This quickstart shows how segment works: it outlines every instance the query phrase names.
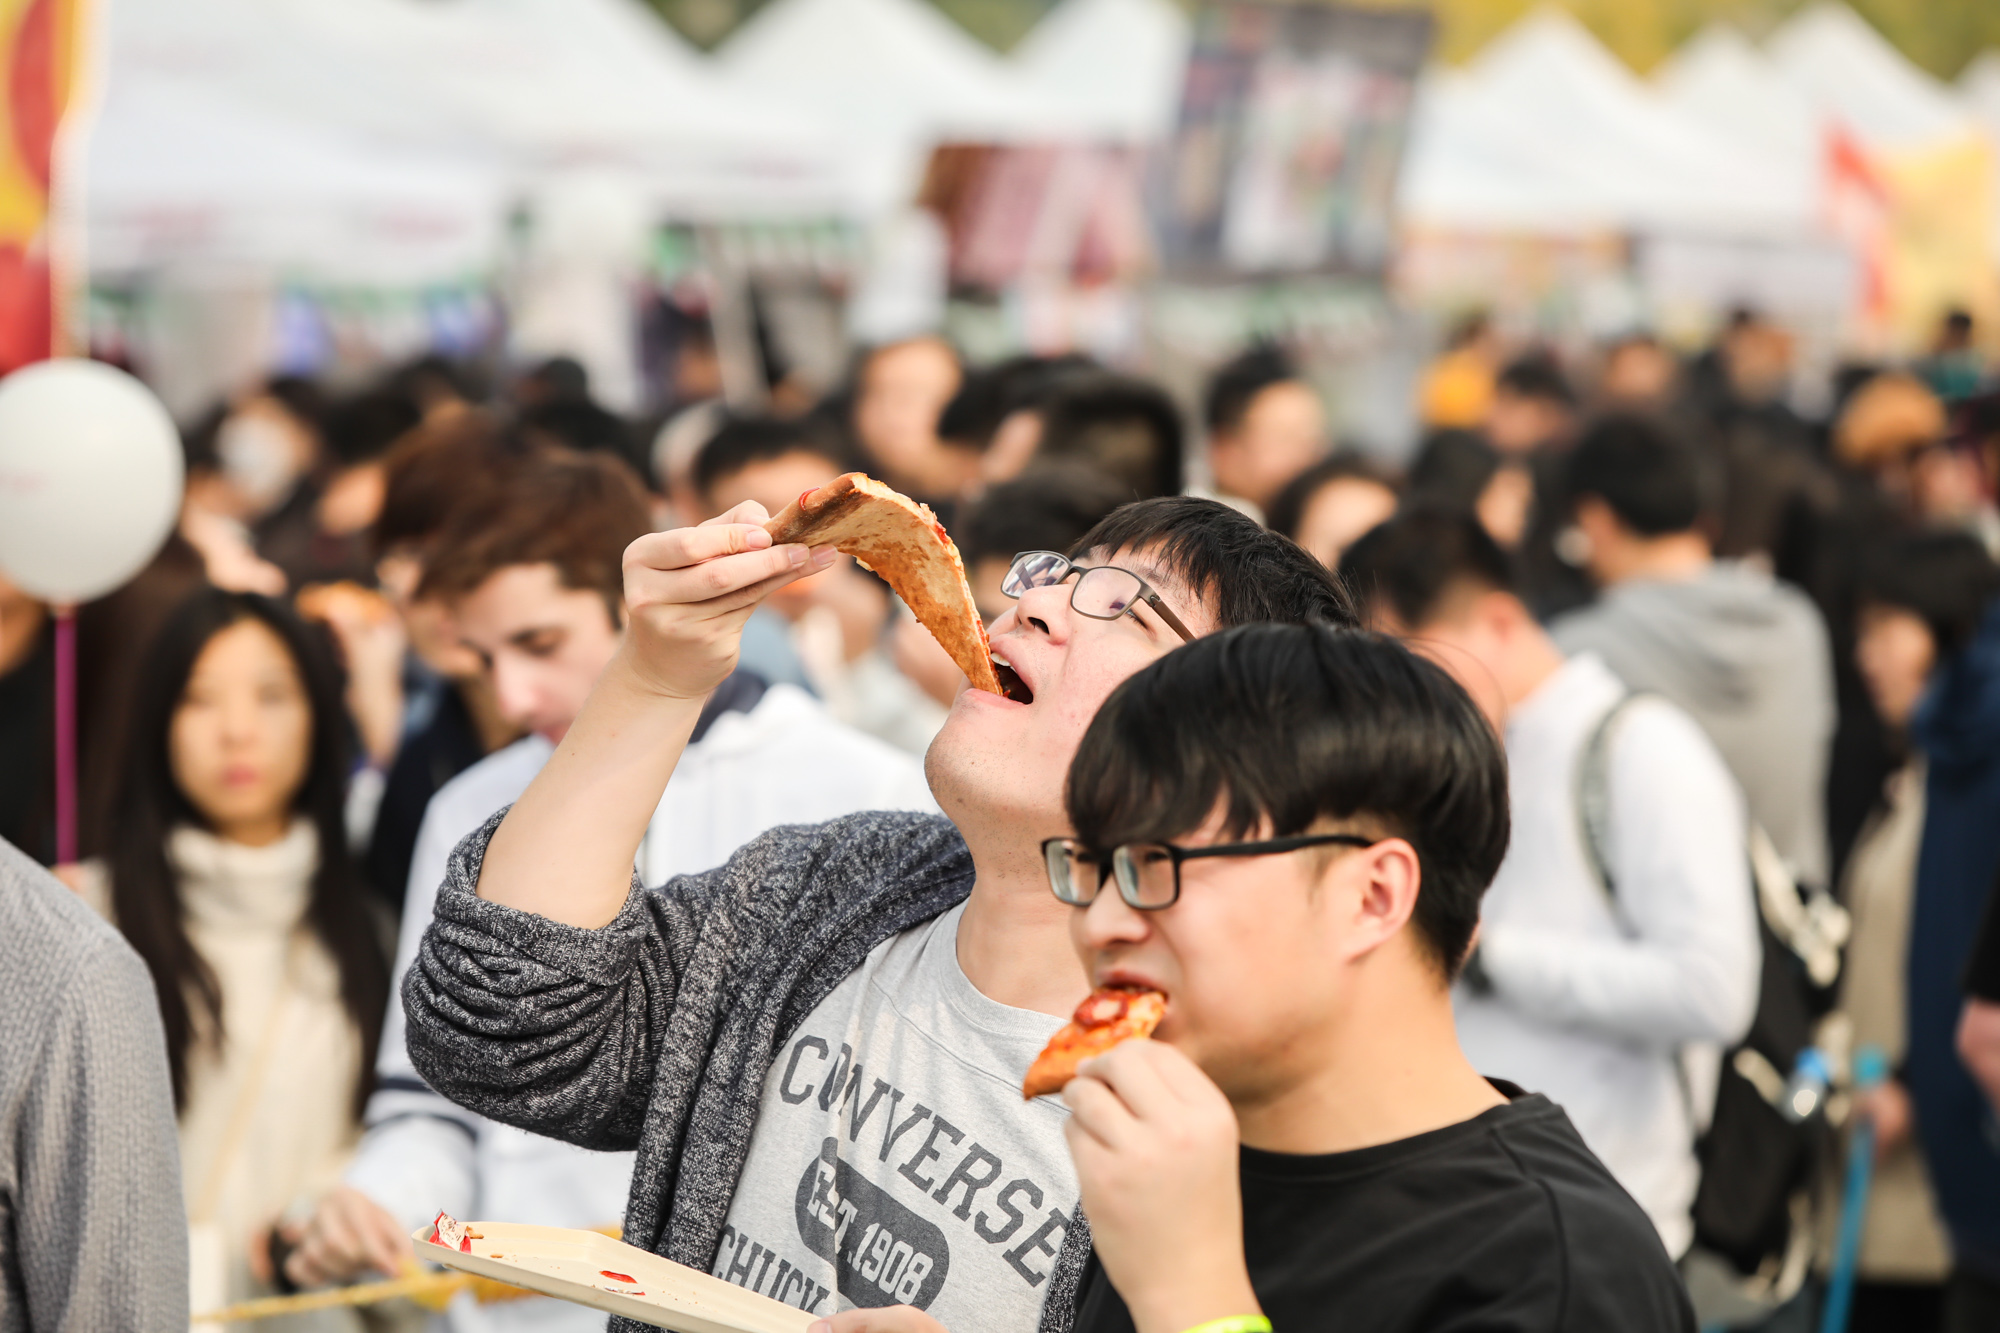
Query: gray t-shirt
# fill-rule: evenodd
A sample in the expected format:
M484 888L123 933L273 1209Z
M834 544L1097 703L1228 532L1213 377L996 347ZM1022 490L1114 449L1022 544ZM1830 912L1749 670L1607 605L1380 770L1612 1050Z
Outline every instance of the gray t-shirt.
M907 1303L927 1311L956 1333L1024 1333L1038 1325L1046 1280L1077 1201L1078 1189L1062 1130L1068 1111L1053 1097L1023 1103L1019 1089L1024 1072L1062 1020L996 1002L977 992L958 964L955 944L963 904L883 943L805 1019L770 1068L744 1172L732 1202L713 1273L815 1314Z

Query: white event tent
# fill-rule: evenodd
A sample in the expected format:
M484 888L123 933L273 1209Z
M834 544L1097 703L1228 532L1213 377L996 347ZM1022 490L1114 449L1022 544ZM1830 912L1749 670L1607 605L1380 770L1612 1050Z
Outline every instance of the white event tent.
M1789 82L1770 59L1734 26L1717 22L1705 28L1666 61L1652 80L1663 102L1687 120L1705 126L1713 135L1729 137L1742 149L1755 155L1770 187L1792 200L1802 216L1811 217L1820 197L1825 149L1820 116L1807 96Z
M264 334L216 339L211 329L272 327L287 288L360 289L397 294L368 340L390 356L422 345L423 316L406 314L427 290L485 280L507 261L510 341L517 355L572 351L590 366L600 396L617 407L637 406L630 281L645 257L650 226L664 220L735 221L825 217L845 209L853 193L832 128L738 90L636 0L107 0L96 83L104 90L84 141L81 193L88 265L96 282L133 278L145 301L135 330L171 400L185 407L263 368Z
M2000 145L2000 49L1989 49L1972 60L1960 76L1958 89L1971 114L1979 121L1996 143Z
M1880 33L1844 5L1823 0L1784 23L1766 43L1772 60L1787 81L1809 100L1829 126L1839 126L1887 165L1948 161L1969 180L1977 181L1983 169L1989 205L1987 251L2000 257L2000 129L1983 132L1971 100L1910 62ZM1930 287L1926 295L1910 297L1904 304L1971 300L1983 306L1985 299L1973 294L1985 281L1974 276L1972 292L1966 291L1964 266L1976 261L1961 251L1958 261L1929 262L1923 275L1903 279L1913 293ZM1920 174L1933 175L1927 186L1935 211L1937 191L1964 192L1919 166ZM1905 320L1918 317L1914 309L1905 312Z
M1739 236L1782 236L1798 232L1809 220L1805 203L1769 172L1759 153L1719 131L1685 115L1640 81L1574 19L1560 11L1542 8L1494 40L1464 71L1430 73L1422 86L1400 193L1404 216L1424 226L1569 234L1606 230Z
M855 184L851 203L864 216L878 216L910 200L931 145L948 140L1007 142L1057 132L1061 112L1025 86L1000 58L924 0L774 0L751 17L718 53L718 63L740 92L807 117L836 135Z
M1890 149L1917 148L1964 136L1973 129L1965 109L1946 86L1908 61L1876 30L1843 4L1819 3L1799 13L1774 32L1767 43L1768 54L1779 73L1825 117L1838 121L1868 146Z
M101 269L209 261L270 265L339 278L393 278L488 259L507 210L579 175L617 180L649 212L694 217L825 212L847 193L828 134L806 120L737 93L634 0L110 0L106 8L100 81L105 93L90 130L84 179L94 264Z
M504 194L490 165L450 154L375 142L341 128L276 111L189 79L130 74L111 83L90 137L84 191L88 263L98 275L177 271L288 272L374 283L425 282L456 275L492 258L504 221Z
M1189 19L1171 0L1063 0L1016 46L1009 59L1027 88L1059 109L1070 137L1141 143L1165 141L1175 126L1191 35Z
M1433 67L1419 83L1398 190L1398 208L1404 219L1423 227L1568 235L1614 228L1619 222L1586 172L1534 138L1533 126L1487 96L1473 72Z

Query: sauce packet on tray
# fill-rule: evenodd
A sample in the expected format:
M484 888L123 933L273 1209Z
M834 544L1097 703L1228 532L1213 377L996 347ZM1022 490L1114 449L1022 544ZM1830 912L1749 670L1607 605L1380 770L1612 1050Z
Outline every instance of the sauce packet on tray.
M470 1236L465 1226L445 1212L440 1210L433 1222L432 1242L461 1252L471 1252Z

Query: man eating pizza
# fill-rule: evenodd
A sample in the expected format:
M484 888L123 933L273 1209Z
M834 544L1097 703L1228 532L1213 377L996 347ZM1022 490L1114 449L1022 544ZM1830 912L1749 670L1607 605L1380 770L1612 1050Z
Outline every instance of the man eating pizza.
M637 1150L626 1240L814 1313L902 1304L924 1308L961 1333L1066 1329L1089 1247L1057 1101L1019 1096L1027 1065L1089 989L1067 937L1067 909L1049 897L1040 840L1063 830L1062 780L1083 730L1115 685L1193 637L1252 621L1355 623L1349 602L1333 578L1297 547L1214 502L1170 497L1121 508L1067 554L1030 553L1017 560L1007 586L1017 604L990 628L1003 693L964 691L926 758L930 786L947 818L881 813L771 831L718 869L648 889L633 882L632 856L709 692L732 669L742 624L764 596L831 557L770 539L761 506L635 542L626 555L627 635L582 712L521 800L459 846L404 990L412 1061L438 1091L491 1118L593 1148Z
M1693 1333L1693 1312L1656 1230L1551 1101L1478 1075L1458 1046L1448 988L1475 937L1481 899L1507 848L1509 817L1504 755L1476 705L1442 670L1384 637L1314 626L1257 625L1218 633L1140 672L1113 693L1085 734L1067 783L1070 836L1047 842L1049 886L1071 908L1073 941L1099 988L1063 1039L1086 1044L1141 996L1155 1000L1157 1040L1128 1039L1084 1061L1063 1091L1073 1113L1066 1129L1095 1246L1076 1298L1073 1333L1597 1333ZM927 1313L898 1309L842 1312L814 1333L941 1333Z

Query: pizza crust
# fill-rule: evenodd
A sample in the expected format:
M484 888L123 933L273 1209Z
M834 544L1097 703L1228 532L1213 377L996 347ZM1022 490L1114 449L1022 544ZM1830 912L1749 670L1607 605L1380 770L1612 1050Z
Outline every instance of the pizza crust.
M1108 986L1097 989L1079 1005L1071 1022L1060 1028L1028 1070L1023 1087L1024 1100L1060 1091L1076 1074L1080 1062L1106 1052L1124 1040L1150 1036L1164 1017L1167 998L1159 992L1127 986Z
M1002 695L984 625L976 608L959 553L931 509L860 473L847 473L806 494L764 525L775 543L833 547L852 556L887 581L919 621L938 640L976 688Z

